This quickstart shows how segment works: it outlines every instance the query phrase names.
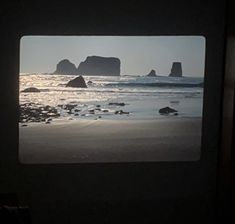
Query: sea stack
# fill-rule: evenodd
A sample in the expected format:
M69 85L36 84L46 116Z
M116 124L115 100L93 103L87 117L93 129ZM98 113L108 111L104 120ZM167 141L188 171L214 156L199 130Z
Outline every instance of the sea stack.
M88 56L85 61L80 63L77 69L77 74L84 75L92 75L97 76L95 75L104 76L120 76L120 59L114 57L110 57L92 56Z
M76 66L67 59L63 59L65 60L62 60L58 63L56 67L56 72L55 70L54 74L72 75L76 75L77 73L77 71Z
M182 66L181 62L173 62L171 70L171 73L168 75L171 77L182 77Z
M151 70L149 74L146 76L151 77L156 77L157 75L156 76L156 71L155 70Z
M72 87L83 88L87 88L87 86L83 77L81 76L76 77L75 79L71 80L67 83L66 87Z

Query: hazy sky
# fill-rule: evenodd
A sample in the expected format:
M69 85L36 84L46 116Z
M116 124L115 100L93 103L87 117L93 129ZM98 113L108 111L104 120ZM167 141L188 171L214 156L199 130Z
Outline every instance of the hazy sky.
M25 36L21 39L20 46L20 73L43 72L54 72L56 69L56 64L63 59L68 59L77 66L78 66L80 62L85 60L87 56L94 55L108 57L118 57L121 61L121 75L141 75L148 74L152 68L160 75L168 75L172 66L172 62L177 61L182 62L183 75L188 76L204 76L205 54L205 39L201 36L116 36Z

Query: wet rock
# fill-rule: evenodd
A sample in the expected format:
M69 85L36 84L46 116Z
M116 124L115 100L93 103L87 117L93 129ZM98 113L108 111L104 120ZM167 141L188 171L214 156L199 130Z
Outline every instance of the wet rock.
M47 115L51 117L57 117L59 115L55 113L48 113Z
M90 109L92 110L89 110L90 115L91 114L95 114L95 110L94 109Z
M121 114L119 115L125 114L129 114L131 112L124 112L123 110L122 110L115 111L115 114Z
M76 104L67 104L62 106L63 109L71 111L73 109L78 105Z
M27 88L21 91L22 92L31 92L35 93L36 92L40 92L40 90L34 87L31 87Z
M178 111L172 108L168 107L164 107L164 108L159 109L159 113L162 115L169 115L167 114L178 112Z
M93 82L92 81L88 81L87 84L93 84Z
M61 116L60 115L57 111L57 109L49 106L39 106L35 104L29 103L31 104L24 104L20 105L20 109L19 122L44 122L47 118L52 117L56 118L57 117Z
M109 103L108 105L122 106L125 106L125 103Z
M74 79L69 81L66 85L66 87L74 87L83 88L87 88L87 86L83 77L81 75L79 76Z

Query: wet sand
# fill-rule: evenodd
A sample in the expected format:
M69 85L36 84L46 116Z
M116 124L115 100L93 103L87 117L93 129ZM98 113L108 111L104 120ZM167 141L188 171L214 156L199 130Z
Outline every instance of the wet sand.
M36 124L31 124L26 127L19 127L19 158L21 163L32 164L47 163L83 163L116 162L139 162L162 161L195 161L200 159L201 131L201 118L172 118L168 117L163 119L147 120L88 120L66 121L60 121L49 124L42 123Z

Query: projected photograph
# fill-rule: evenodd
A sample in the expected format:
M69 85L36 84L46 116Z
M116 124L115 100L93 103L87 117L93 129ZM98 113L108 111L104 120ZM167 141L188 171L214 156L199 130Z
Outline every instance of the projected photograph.
M203 93L205 58L205 38L201 36L22 36L20 43L19 105L19 159L21 163L29 164L56 163L94 163L180 161L196 161L200 159L201 149L201 135L203 100Z

